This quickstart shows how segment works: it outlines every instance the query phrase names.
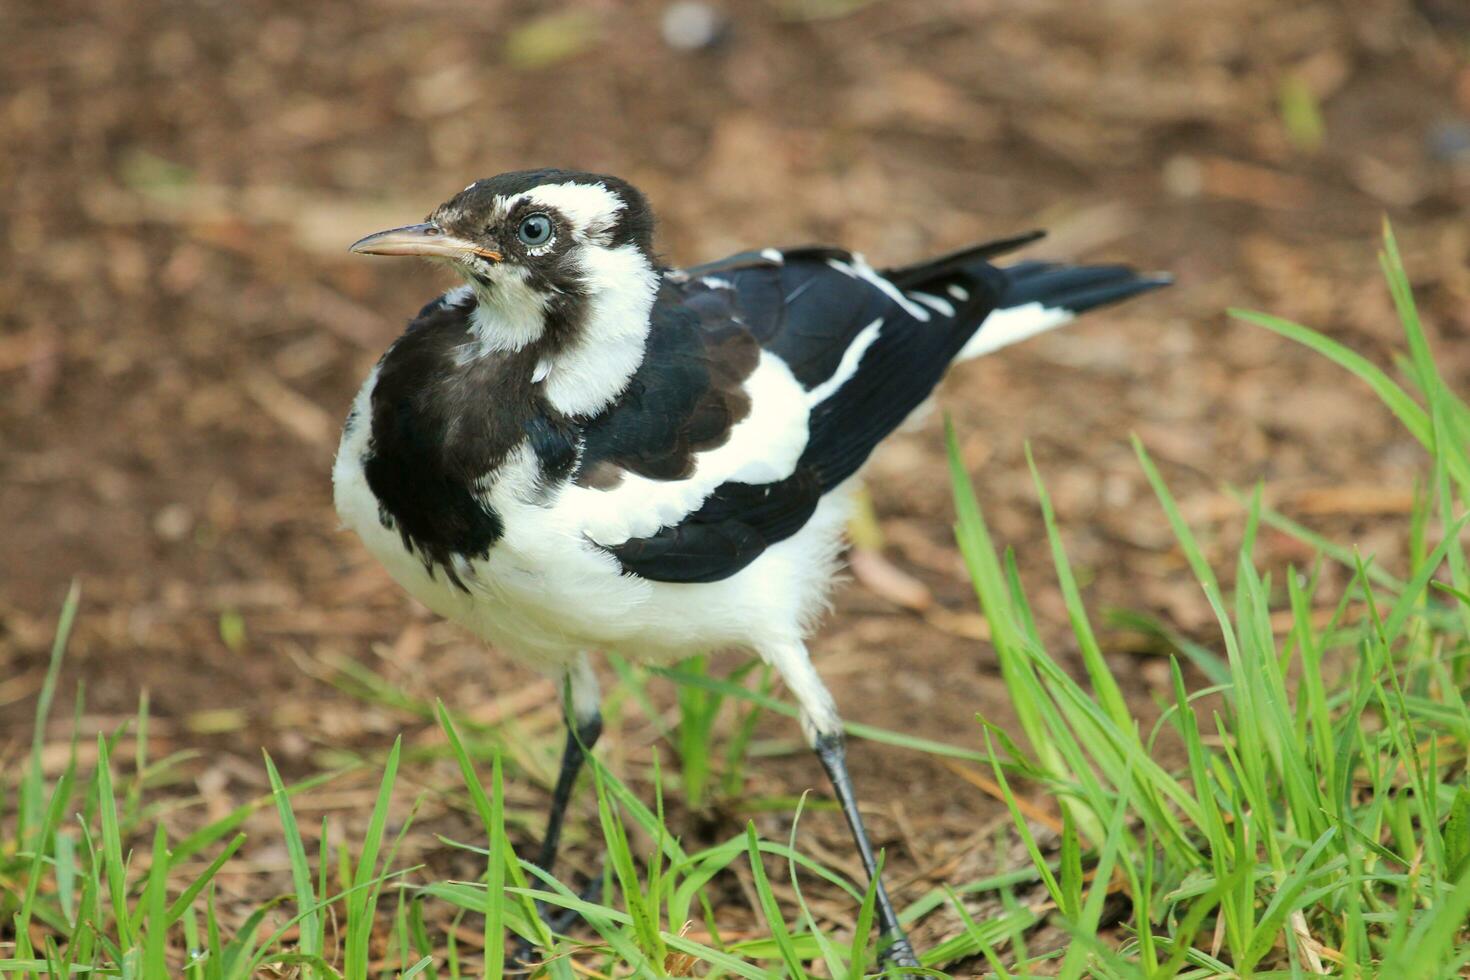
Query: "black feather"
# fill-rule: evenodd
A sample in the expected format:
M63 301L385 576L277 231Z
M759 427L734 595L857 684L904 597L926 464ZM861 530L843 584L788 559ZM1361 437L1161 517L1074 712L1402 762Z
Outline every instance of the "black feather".
M791 477L769 484L725 483L716 488L700 508L675 525L611 548L626 571L654 580L684 582L715 581L737 573L771 545L794 535L811 518L822 496L855 472L879 442L931 393L951 361L989 311L1000 274L969 252L971 265L947 265L938 275L962 275L973 293L962 314L951 318L935 313L927 320L917 319L882 290L832 264L833 259L850 267L856 260L849 252L821 247L786 251L779 262L753 252L692 271L679 291L684 308L698 311L706 323L722 317L744 326L763 348L783 360L806 390L815 388L832 377L855 338L872 322L883 321L878 337L866 350L854 375L810 413L807 445Z
M926 306L927 320L917 319L882 290L833 266L833 260L851 266L855 257L838 249L815 247L784 251L779 257L749 251L687 272L679 289L681 303L707 323L723 318L744 325L766 350L780 357L808 391L831 379L860 331L880 318L883 324L850 378L809 412L807 445L791 478L765 485L724 483L694 512L676 524L610 549L628 572L659 581L704 582L723 579L746 567L771 545L796 533L810 519L822 497L856 473L877 445L931 394L954 358L994 309L1037 302L1078 312L1164 285L1166 279L1141 277L1121 266L1081 267L1029 262L1001 270L987 260L1037 240L1040 231L978 246L884 273L903 292L928 293L952 303L953 317Z
M682 303L681 293L666 285L655 304L643 360L619 399L601 414L585 422L582 463L578 477L589 486L610 481L614 470L625 470L651 479L674 480L688 477L693 472L695 454L720 446L728 439L730 431L749 411L749 400L741 385L758 364L759 346L749 331L729 317Z
M729 577L753 562L767 547L794 534L810 519L824 493L817 475L812 469L800 466L790 478L771 484L726 483L717 488L699 509L680 522L646 537L632 539L609 549L618 558L625 571L653 580L689 583L717 581Z
M547 407L529 383L536 355L535 350L463 362L457 353L472 340L469 322L471 305L429 304L382 358L371 399L371 434L363 463L365 480L378 501L381 523L401 535L405 547L419 556L431 574L441 568L449 580L462 588L456 558L484 558L503 533L503 520L484 499L483 486L510 453L530 437L544 465L567 472L576 453L564 444L566 422Z
M988 260L1021 248L1045 237L1046 231L1034 230L1014 236L968 247L915 264L883 270L883 274L903 290L932 288L933 284L957 273L972 278L988 267Z
M1118 265L1081 266L1041 262L1022 262L1002 269L1007 281L1001 302L1002 307L1013 307L1039 301L1044 307L1064 309L1077 313L1120 301L1139 294L1168 285L1173 281L1169 276L1141 276L1128 266Z
M1080 311L1164 284L1116 266L1075 267L1029 262L998 270L987 259L1040 237L1034 234L982 245L886 273L894 287L911 295L901 302L862 273L861 259L839 249L816 247L741 255L666 277L653 308L642 362L617 400L592 418L565 418L549 407L532 380L538 349L467 360L457 354L470 339L468 303L450 307L442 298L429 305L384 358L372 401L372 441L363 465L386 526L394 528L431 569L440 567L458 584L455 558L485 556L504 531L500 516L486 505L486 483L515 448L526 443L536 455L544 490L570 480L605 490L629 473L652 480L687 480L695 470L698 454L723 445L751 408L745 385L765 352L781 360L809 393L831 380L863 330L879 325L848 376L810 408L805 447L790 476L764 485L729 481L716 487L693 513L654 533L607 547L625 571L651 580L689 583L719 581L745 569L769 547L796 534L812 517L824 496L853 475L881 441L930 395L950 363L994 308L1035 302ZM507 193L549 178L541 171L479 183L466 194ZM618 234L642 243L652 229L635 216ZM602 177L636 208L644 207L634 191ZM914 293L932 295L928 305L911 298Z

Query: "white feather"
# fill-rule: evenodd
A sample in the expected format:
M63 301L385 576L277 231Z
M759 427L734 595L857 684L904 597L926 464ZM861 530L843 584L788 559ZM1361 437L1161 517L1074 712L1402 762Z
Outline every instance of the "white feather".
M658 287L658 276L641 252L632 243L613 248L589 244L581 247L583 287L589 298L584 327L574 342L554 358L544 391L552 405L566 415L592 415L608 405L623 391L642 359L649 326L649 317Z
M857 334L844 352L837 368L829 378L807 392L806 400L809 407L813 407L825 400L842 387L857 371L868 348L879 336L884 320L880 317L866 326Z
M530 285L523 268L505 265L491 265L487 271L492 287L474 287L478 302L470 317L471 330L484 353L518 351L539 339L543 332L548 297Z
M583 652L567 670L570 692L570 707L572 717L581 722L586 722L597 717L600 712L600 685L587 655Z
M807 409L805 393L783 361L768 352L763 352L756 369L743 385L752 405L749 414L733 427L722 446L696 454L694 472L684 480L657 480L626 473L619 485L607 490L571 486L563 492L564 501L583 515L584 532L594 541L609 546L676 524L697 509L718 485L732 481L757 484L775 482L790 475L807 442Z
M713 648L740 646L759 651L789 678L813 721L825 729L834 722L821 709L820 697L800 675L801 638L817 625L836 566L850 500L847 484L824 496L812 518L794 535L771 546L746 568L718 582L691 584L655 582L624 574L614 558L589 540L587 494L596 492L567 485L548 502L542 494L534 453L517 451L499 472L486 500L504 520L505 533L486 558L466 562L463 577L470 591L458 589L441 572L431 575L417 556L406 550L398 533L383 526L362 470L362 454L368 443L368 417L360 414L358 423L345 433L333 471L338 513L399 584L437 613L457 622L526 663L547 671L577 670L585 649L614 649L641 660L669 660ZM375 374L364 386L355 403L360 413L368 407ZM716 450L700 458L701 469L715 470L709 463ZM793 398L800 399L800 387L790 378ZM743 443L747 452L755 441L754 431Z
M474 289L467 284L452 288L442 295L441 300L445 306L452 307L462 305L475 295Z
M829 266L850 276L865 281L885 294L905 311L908 315L921 322L928 322L931 318L930 312L921 305L908 298L896 285L881 275L868 264L863 256L852 252L851 263L836 259L828 259Z
M963 360L978 357L1068 323L1075 318L1075 314L1063 308L1047 307L1037 301L1028 304L995 310L985 319L980 328L961 350L956 360Z
M911 291L907 294L916 301L924 304L944 316L953 318L955 314L953 305L940 297L925 293L915 291Z
M523 197L543 206L555 209L568 219L572 226L573 238L578 241L601 242L614 223L617 215L626 205L621 199L602 184L568 182L553 184L543 184L521 195L507 199L507 209Z
M763 658L778 669L787 687L801 707L800 722L809 743L814 745L818 736L834 736L842 734L842 724L833 699L811 663L805 644L797 640L770 644L758 651Z

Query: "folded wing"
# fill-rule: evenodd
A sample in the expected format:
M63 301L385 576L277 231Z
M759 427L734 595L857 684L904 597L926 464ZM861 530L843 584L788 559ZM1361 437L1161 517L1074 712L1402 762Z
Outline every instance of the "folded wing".
M996 304L1006 284L1002 274L984 261L984 248L913 267L880 272L852 253L826 247L742 254L676 275L655 306L655 330L691 331L714 337L736 327L782 363L804 392L805 416L788 420L805 427L805 445L788 472L760 482L729 480L713 488L694 510L648 534L606 545L629 573L661 582L710 582L733 576L773 544L794 535L811 517L822 497L855 473L881 439L928 397L948 366ZM712 355L717 345L703 345Z

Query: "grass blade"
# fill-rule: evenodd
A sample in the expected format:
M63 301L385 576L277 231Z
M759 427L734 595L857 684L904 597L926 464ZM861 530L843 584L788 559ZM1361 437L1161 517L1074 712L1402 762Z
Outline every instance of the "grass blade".
M284 835L300 919L299 948L305 954L317 956L322 952L320 918L317 912L311 872L304 845L289 797L277 769L268 753L263 753L269 779Z

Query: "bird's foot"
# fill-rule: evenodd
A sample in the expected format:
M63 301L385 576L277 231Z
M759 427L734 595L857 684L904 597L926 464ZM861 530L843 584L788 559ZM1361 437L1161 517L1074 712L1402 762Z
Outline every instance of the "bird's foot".
M566 933L580 918L580 913L571 909L561 909L537 901L536 906L539 917L552 934ZM510 958L512 963L534 970L542 962L536 947L529 939L522 938L517 941ZM601 901L604 876L600 868L598 872L577 895L579 901L593 903Z
M922 967L910 941L901 932L879 953L879 964L885 967L912 968L917 969Z

